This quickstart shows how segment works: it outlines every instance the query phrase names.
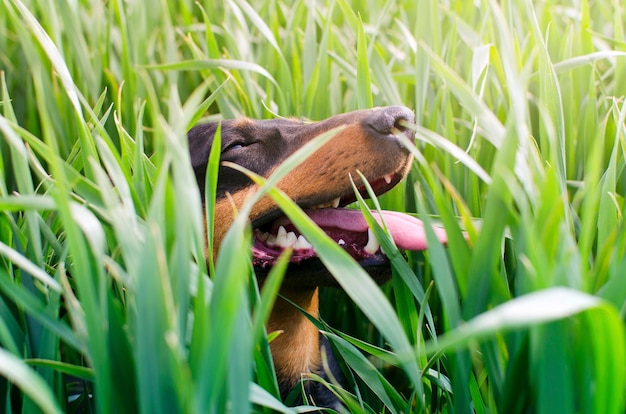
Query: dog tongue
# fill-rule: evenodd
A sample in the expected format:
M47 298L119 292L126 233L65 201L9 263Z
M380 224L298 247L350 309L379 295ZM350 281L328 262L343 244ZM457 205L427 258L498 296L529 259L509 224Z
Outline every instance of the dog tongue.
M380 211L383 217L389 231L396 245L400 249L417 251L427 249L426 233L423 222L409 215L397 212L389 211ZM367 223L360 210L356 210L336 208L306 210L307 215L322 228L335 228L346 231L353 232L365 232L369 229ZM444 244L447 243L447 236L444 229L433 227L433 230L439 241ZM375 211L371 211L377 222L382 225L382 221L380 215Z

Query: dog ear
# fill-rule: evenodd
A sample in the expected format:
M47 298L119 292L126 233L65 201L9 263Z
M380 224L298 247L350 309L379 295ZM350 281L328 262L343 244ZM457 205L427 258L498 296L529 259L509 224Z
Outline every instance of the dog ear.
M209 122L211 123L200 124L193 127L188 133L189 152L190 154L191 162L196 178L197 183L201 193L202 198L204 198L205 181L208 161L215 134L218 124L217 122Z
M193 127L188 133L189 150L191 158L192 167L196 170L198 168L202 168L206 170L208 159L218 124L217 122L209 122L211 123L200 124Z

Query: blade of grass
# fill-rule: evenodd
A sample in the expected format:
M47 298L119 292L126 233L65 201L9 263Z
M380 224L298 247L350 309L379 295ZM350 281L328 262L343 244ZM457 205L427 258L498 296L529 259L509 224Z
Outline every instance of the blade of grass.
M39 375L26 365L23 361L1 348L0 349L0 374L9 379L21 388L32 401L35 402L44 413L62 413L61 408L54 396L53 392Z
M358 29L357 52L357 91L358 105L360 109L370 108L373 106L373 102L371 86L371 81L369 61L368 50L366 38L362 20L359 18L357 29Z

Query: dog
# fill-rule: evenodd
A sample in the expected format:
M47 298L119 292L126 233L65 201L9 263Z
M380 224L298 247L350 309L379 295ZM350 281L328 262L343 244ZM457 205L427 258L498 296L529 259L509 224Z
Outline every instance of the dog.
M319 122L307 123L292 119L252 120L247 118L221 121L221 160L237 164L264 177L268 177L280 163L312 139L336 127L344 128L279 182L278 187L304 209L306 213L340 245L380 284L389 279L391 274L389 263L359 211L342 208L356 200L350 178L361 188L358 171L367 179L377 195L383 194L399 183L408 173L412 160L412 154L395 135L402 134L412 140L415 134L405 125L415 122L414 113L401 105L344 113ZM250 215L254 233L252 253L256 276L262 280L286 246L293 247L293 253L279 294L317 318L319 314L318 287L334 284L334 280L318 259L313 248L269 198L265 197L255 205ZM304 374L313 373L328 378L322 367L322 353L327 355L332 377L341 381L342 374L327 341L302 313L287 301L278 298L267 325L268 332L283 331L270 345L282 398L288 395ZM215 213L214 243L216 251L206 253L214 255L233 220L233 207L239 208L256 187L246 175L222 164L218 173ZM209 155L218 122L195 125L188 133L190 155L198 186L204 199L205 180ZM423 228L417 219L399 213L385 212L385 221L397 247L408 250L420 250L426 248ZM304 390L310 402L321 407L338 408L339 402L333 393L319 383L307 381ZM437 230L437 235L442 242L446 242L445 232Z

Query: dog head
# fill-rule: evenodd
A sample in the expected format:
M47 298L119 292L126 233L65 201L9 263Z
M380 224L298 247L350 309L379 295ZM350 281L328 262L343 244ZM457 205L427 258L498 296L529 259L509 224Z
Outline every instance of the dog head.
M362 229L362 219L355 218L354 211L340 208L356 200L350 181L351 175L358 187L362 185L357 171L364 175L377 194L382 194L396 185L408 172L412 157L394 134L402 133L412 140L414 133L403 125L414 122L414 115L408 108L394 106L344 113L319 122L307 123L289 119L257 120L243 119L222 121L221 134L222 139L221 160L234 163L267 178L279 164L312 139L336 127L344 126L338 133L279 182L278 187L307 212L324 230L366 268L371 275L383 282L389 275L388 263L384 255L371 247L368 251L368 231ZM287 244L294 248L288 275L298 275L298 283L324 284L333 282L310 246L300 238L296 228L287 220L268 196L255 205L250 215L255 232L253 255L258 276L264 274ZM233 207L240 208L250 191L256 191L256 187L246 175L222 164L219 169L216 199L214 245L218 246L233 220ZM208 158L218 123L197 125L188 132L191 159L200 190L204 194ZM360 231L341 227L348 222L355 225L355 220L359 222Z

